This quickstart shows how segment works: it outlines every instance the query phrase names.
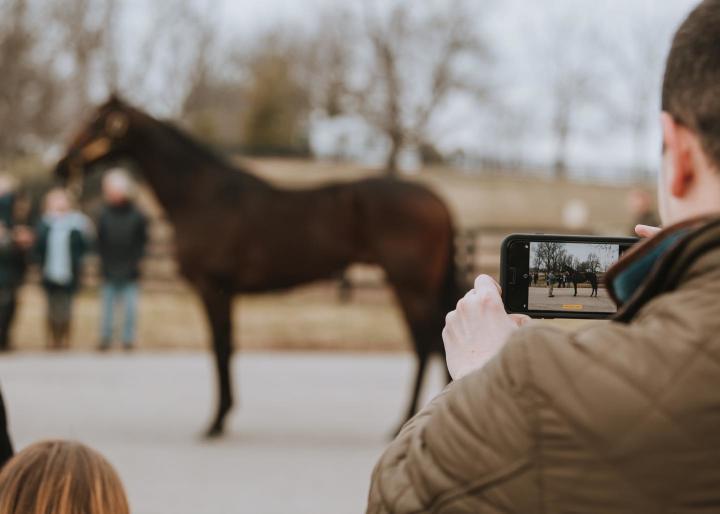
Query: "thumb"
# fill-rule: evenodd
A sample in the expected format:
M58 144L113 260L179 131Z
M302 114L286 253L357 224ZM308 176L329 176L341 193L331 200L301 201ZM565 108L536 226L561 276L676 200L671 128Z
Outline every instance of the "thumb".
M654 236L660 232L662 228L645 225L638 225L635 227L635 231L639 237L644 238L650 238Z
M511 314L509 315L512 321L519 327L521 327L531 322L532 320L533 319L528 316L523 314Z

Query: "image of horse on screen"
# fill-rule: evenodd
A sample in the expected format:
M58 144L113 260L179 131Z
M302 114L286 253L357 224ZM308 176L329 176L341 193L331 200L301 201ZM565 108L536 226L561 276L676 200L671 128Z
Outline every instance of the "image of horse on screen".
M613 313L617 309L606 291L604 280L606 272L620 257L621 249L619 244L591 243L571 243L552 241L530 242L528 285L528 306L529 310L606 313Z

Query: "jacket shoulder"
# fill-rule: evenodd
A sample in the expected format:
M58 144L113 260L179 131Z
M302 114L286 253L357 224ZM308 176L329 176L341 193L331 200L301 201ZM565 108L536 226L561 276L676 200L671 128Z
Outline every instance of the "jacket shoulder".
M522 337L515 337L504 347L503 351L482 368L453 383L423 411L406 425L378 463L373 475L368 511L373 513L440 512L480 512L492 505L503 506L502 511L534 512L538 503L538 490L534 475L534 418L531 398L525 394L527 358L526 343Z

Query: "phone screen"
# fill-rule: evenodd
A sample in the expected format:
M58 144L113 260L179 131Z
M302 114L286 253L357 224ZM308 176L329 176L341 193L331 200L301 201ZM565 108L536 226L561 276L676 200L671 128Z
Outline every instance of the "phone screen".
M527 301L527 309L533 311L588 313L616 313L615 305L609 296L605 284L605 273L620 257L627 246L609 243L590 243L551 241L530 241L527 281L528 292Z

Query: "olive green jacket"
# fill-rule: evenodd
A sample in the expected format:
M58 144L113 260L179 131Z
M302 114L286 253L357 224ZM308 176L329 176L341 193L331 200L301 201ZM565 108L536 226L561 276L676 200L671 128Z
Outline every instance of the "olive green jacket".
M596 323L574 333L538 324L517 331L500 354L481 369L452 384L405 427L383 455L373 473L367 513L385 513L701 513L720 512L720 222L695 227L657 261L643 284L622 308L615 321Z

